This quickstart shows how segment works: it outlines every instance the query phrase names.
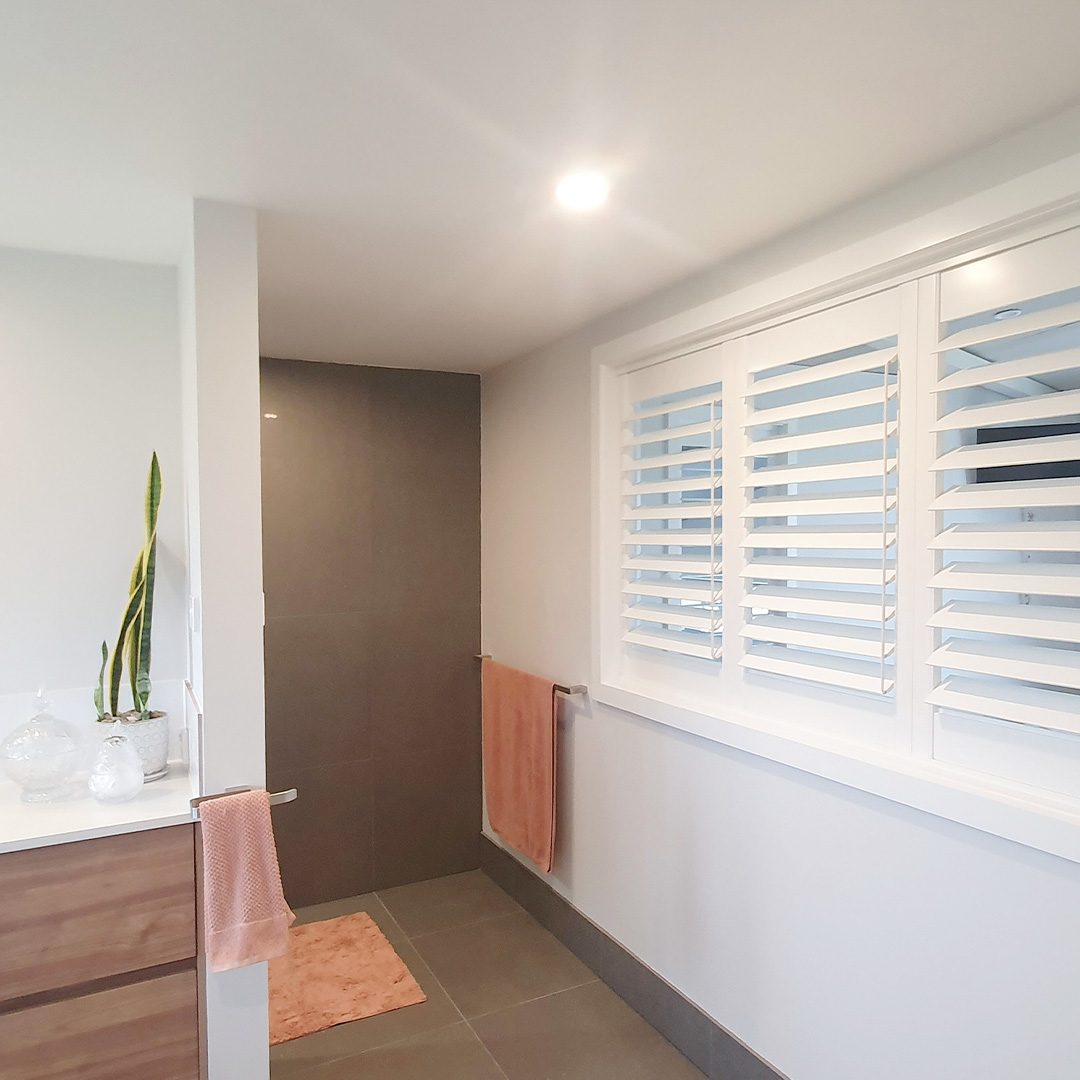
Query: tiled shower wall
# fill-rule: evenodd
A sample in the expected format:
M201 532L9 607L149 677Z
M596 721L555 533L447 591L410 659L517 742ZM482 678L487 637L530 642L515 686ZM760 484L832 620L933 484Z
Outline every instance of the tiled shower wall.
M268 786L298 788L298 801L274 811L286 897L296 907L476 868L480 825L480 724L478 651L480 643L479 514L480 382L478 376L262 359L262 421L267 757Z

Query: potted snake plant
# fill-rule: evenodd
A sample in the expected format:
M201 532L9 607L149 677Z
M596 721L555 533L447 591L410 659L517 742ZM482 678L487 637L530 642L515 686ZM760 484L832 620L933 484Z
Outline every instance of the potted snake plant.
M102 661L94 697L98 721L103 724L120 724L124 735L134 744L142 761L145 781L160 779L168 772L168 718L166 713L150 710L151 685L150 677L151 641L156 565L158 515L162 486L158 459L155 451L152 456L145 497L145 537L131 576L128 599L116 644L110 658L107 642L102 643ZM126 658L133 708L121 713L118 703Z

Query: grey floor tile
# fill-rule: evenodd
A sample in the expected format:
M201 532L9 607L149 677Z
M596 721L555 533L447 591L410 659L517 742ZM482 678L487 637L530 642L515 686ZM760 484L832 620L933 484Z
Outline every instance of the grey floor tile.
M390 943L396 945L407 940L406 934L375 893L370 892L365 894L301 908L296 910L296 925L328 920L360 912L368 913Z
M478 870L380 891L379 897L405 932L412 937L436 931L449 929L491 918L522 911L521 907L482 872Z
M473 1021L473 1027L510 1080L703 1080L704 1075L606 986L597 982L499 1011Z
M329 1028L271 1048L271 1080L291 1080L294 1076L307 1079L312 1069L343 1058L352 1058L372 1049L461 1023L461 1015L411 944L402 940L395 944L395 949L427 996L426 1002ZM318 1076L349 1076L353 1074L326 1072ZM431 1072L431 1080L442 1080L441 1073Z
M451 1027L426 1033L349 1058L325 1064L304 1074L304 1080L506 1080L479 1040L466 1024L460 1023Z
M591 972L530 916L521 912L413 938L413 943L456 1005L468 1019L594 980Z

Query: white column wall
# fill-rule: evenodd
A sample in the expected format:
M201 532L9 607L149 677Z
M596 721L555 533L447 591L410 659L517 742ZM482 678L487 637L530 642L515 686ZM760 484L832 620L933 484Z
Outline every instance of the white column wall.
M188 523L194 616L190 624L193 680L203 710L200 755L202 793L215 793L231 786L261 786L265 781L258 308L258 277L255 210L196 199L193 210L191 246L180 272L181 326ZM266 964L260 964L230 972L206 975L207 1053L210 1080L267 1080L269 1068Z

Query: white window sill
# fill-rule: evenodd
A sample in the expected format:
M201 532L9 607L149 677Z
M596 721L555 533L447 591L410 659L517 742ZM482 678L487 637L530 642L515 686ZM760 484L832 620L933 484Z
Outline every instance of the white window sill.
M693 735L779 763L1065 859L1080 864L1080 800L998 780L984 774L928 759L920 759L839 737L824 736L784 722L739 714L731 709L709 716L689 706L657 701L629 685L614 685L595 679L593 697L596 701Z

